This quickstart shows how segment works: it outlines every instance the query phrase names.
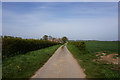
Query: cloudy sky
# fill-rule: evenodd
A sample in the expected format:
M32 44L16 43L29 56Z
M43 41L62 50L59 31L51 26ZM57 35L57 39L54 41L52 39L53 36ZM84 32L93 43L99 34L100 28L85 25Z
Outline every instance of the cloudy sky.
M2 26L3 24L2 35L4 35L17 36L25 38L41 38L44 34L50 35L57 38L61 37L66 36L70 39L75 40L89 40L93 39L98 40L118 40L118 3L116 2L3 2L2 7L3 12L2 21L3 21Z
M120 0L2 0L2 2L118 2Z

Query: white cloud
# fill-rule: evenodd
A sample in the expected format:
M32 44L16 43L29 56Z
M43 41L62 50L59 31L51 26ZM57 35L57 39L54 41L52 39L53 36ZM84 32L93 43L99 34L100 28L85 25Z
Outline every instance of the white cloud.
M50 35L54 37L61 37L66 36L70 39L91 39L108 40L117 40L118 36L117 16L112 16L91 18L57 18L53 18L54 14L51 14L47 12L41 12L38 10L30 13L24 14L15 13L13 12L4 10L4 14L3 15L4 19L6 18L4 17L9 18L9 19L3 20L3 35L13 35L17 36L39 38L44 35L46 34ZM55 21L58 20L60 21Z
M61 38L64 34L65 35L72 39L90 39L88 38L94 39L105 40L109 40L107 39L111 40L114 38L110 36L114 36L115 41L116 40L118 35L116 34L118 33L117 28L118 30L117 23L117 19L115 18L99 18L97 19L73 19L75 20L71 19L73 20L68 19L68 21L66 18L65 22L52 23L48 23L44 24L42 28L38 28L37 30L41 32L39 33L44 33L54 35L60 35ZM112 25L108 23L113 23Z

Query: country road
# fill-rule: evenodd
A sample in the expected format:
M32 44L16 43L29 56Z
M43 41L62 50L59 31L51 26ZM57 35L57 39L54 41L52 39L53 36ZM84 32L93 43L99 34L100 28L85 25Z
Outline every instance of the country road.
M34 76L31 77L33 78L85 78L86 75L84 74L83 70L77 62L73 57L72 55L68 50L66 46L66 44L62 49L62 46L57 49L57 50L51 58L46 62L44 66L37 71Z

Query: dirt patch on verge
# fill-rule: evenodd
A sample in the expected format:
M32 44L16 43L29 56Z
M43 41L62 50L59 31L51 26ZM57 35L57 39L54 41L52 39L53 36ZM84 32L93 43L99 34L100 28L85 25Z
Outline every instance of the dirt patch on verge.
M96 54L96 58L97 57L100 59L96 59L92 60L95 62L99 62L97 61L102 62L103 61L107 63L108 64L112 64L110 63L116 64L120 64L120 57L114 57L119 54L113 54L115 53L106 55L106 53L96 52L99 54Z

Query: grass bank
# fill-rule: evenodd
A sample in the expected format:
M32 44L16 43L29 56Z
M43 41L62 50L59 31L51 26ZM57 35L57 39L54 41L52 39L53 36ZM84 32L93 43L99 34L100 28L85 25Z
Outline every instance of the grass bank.
M2 66L3 68L2 67L3 71L2 76L4 78L30 78L39 68L43 66L46 61L50 58L60 45L57 45L43 49L38 50L29 52L26 54L19 55L3 60Z
M115 49L111 46L116 46L117 48L116 42L111 44L109 42L107 43L97 42L99 43L95 42L97 43L92 42L88 43L90 42L87 42L87 50L85 51L81 51L76 47L74 45L68 44L67 47L69 50L78 61L78 62L81 66L81 67L85 69L85 73L87 78L120 78L120 74L118 73L120 70L118 67L118 65L110 64L102 63L98 62L100 63L93 62L93 59L97 59L97 57L95 55L97 51L104 51L102 52L107 51L109 51L109 55L111 52L117 52L116 49L117 51L116 47Z

